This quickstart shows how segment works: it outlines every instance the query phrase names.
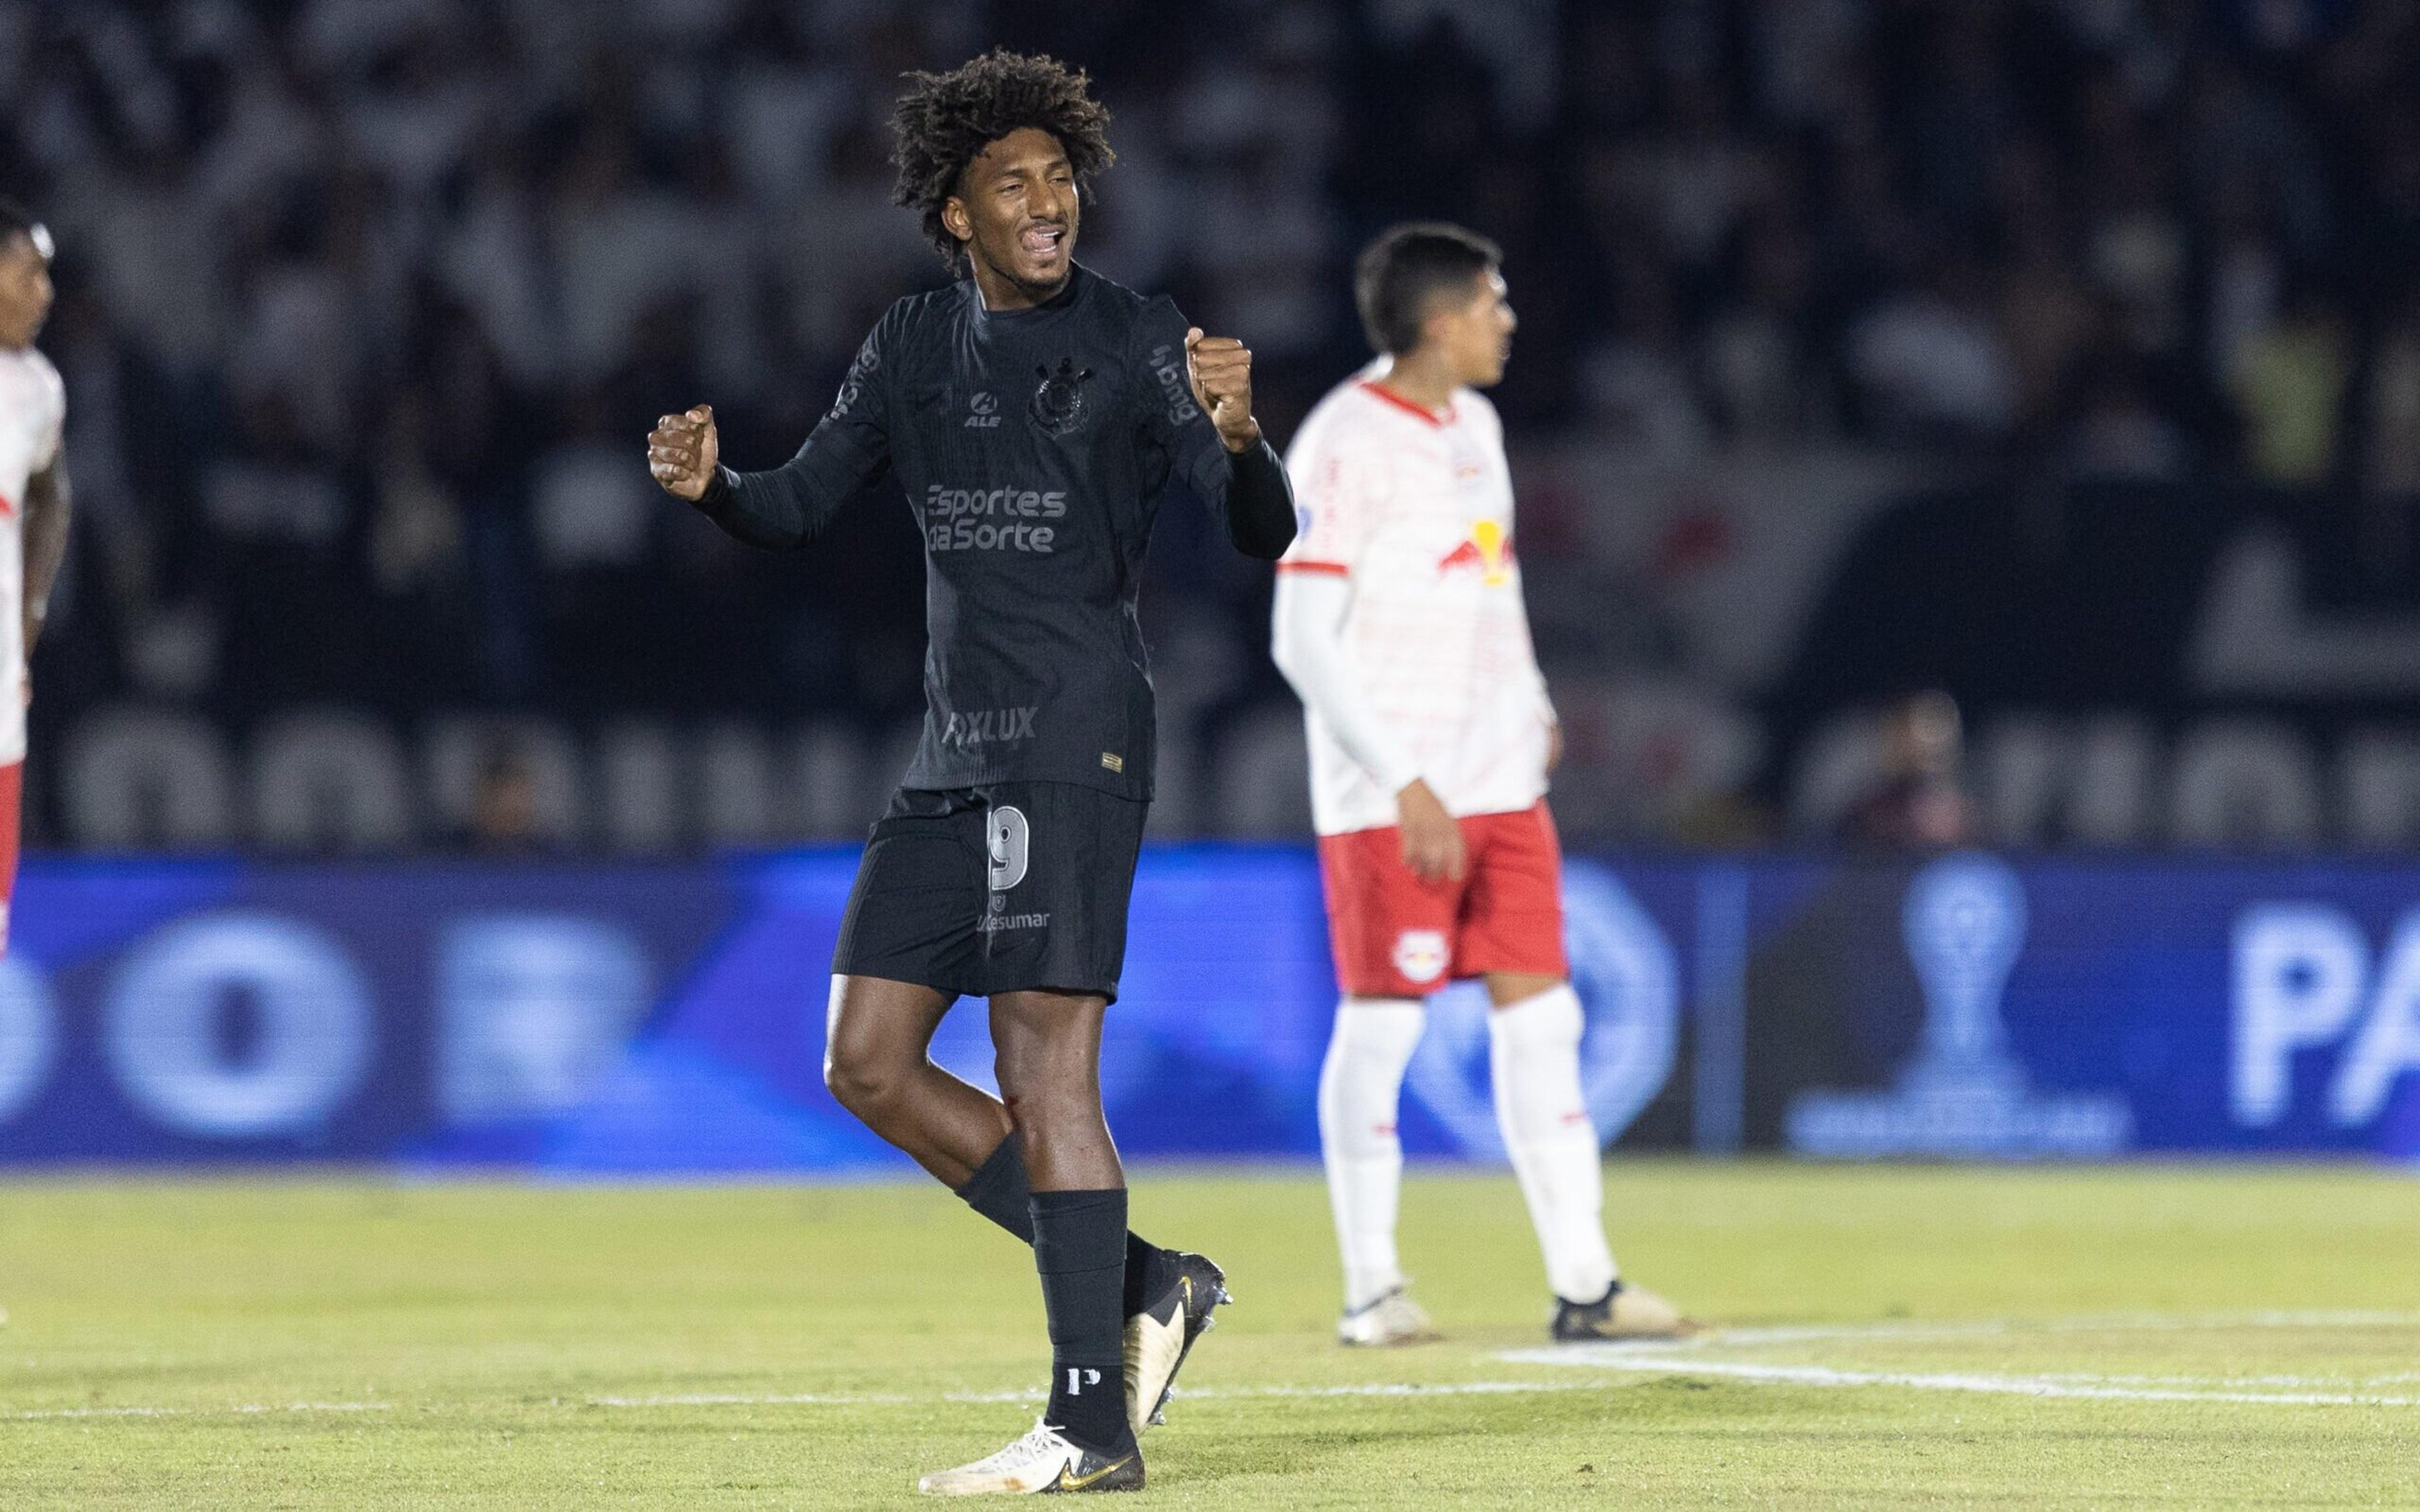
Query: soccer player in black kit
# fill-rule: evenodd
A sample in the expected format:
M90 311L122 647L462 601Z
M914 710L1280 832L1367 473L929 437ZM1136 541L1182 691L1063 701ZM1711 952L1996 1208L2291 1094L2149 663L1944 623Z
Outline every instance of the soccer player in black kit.
M1054 1358L1049 1402L1033 1430L994 1456L920 1482L938 1494L1134 1489L1144 1483L1137 1436L1156 1420L1179 1364L1225 1295L1221 1273L1204 1257L1159 1249L1128 1233L1124 1175L1101 1109L1097 1062L1104 1012L1118 992L1130 892L1152 783L1155 713L1136 602L1149 532L1164 494L1191 493L1218 514L1238 550L1273 562L1295 532L1290 486L1251 414L1249 352L1188 327L1171 301L1134 294L1073 261L1086 188L1113 160L1086 77L1049 59L995 51L944 75L915 74L895 116L898 203L915 209L960 282L893 304L863 345L832 407L791 462L770 472L722 469L710 409L662 417L648 441L656 479L742 541L772 548L804 545L859 488L890 469L920 521L927 563L927 714L915 759L867 845L836 949L827 1048L827 1084L845 1105L976 1209L1034 1247ZM927 1058L935 1029L960 995L988 996L1001 1100L949 1075Z

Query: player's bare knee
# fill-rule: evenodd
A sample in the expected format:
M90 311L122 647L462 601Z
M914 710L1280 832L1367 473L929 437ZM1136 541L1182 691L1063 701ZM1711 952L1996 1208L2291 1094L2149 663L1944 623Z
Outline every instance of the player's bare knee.
M932 1034L950 1003L937 991L898 982L835 976L828 1012L824 1073L825 1086L842 1104L869 1124L908 1091L926 1059Z
M829 1045L824 1063L824 1083L838 1103L861 1119L870 1121L893 1101L905 1078L895 1057L877 1045L861 1041L843 1040Z
M823 1066L825 1087L837 1102L853 1113L862 1115L865 1108L875 1101L879 1088L863 1075L861 1071L836 1054L828 1054Z
M1021 1138L1054 1144L1080 1134L1101 1120L1096 1108L1087 1113L1085 1098L1068 1095L1063 1089L1050 1088L1039 1095L1020 1097L1009 1112L1013 1122Z

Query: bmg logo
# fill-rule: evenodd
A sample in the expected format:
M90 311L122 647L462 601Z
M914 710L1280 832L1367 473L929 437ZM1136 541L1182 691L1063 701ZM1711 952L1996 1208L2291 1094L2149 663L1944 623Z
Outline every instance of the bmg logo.
M1171 345L1163 343L1154 347L1148 359L1148 364L1163 393L1171 424L1181 427L1201 417L1202 412L1192 398L1190 381L1185 358Z

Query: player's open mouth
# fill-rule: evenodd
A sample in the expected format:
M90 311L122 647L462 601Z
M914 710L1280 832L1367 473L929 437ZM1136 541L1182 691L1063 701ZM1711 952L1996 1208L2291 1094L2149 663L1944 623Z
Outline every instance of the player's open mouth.
M1054 261L1061 254L1065 235L1065 228L1058 226L1033 226L1026 229L1021 235L1021 245L1028 255L1039 261Z

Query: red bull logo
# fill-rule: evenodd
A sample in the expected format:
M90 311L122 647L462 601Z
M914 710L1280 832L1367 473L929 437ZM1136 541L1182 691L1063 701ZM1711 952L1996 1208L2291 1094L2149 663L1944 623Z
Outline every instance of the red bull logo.
M1509 580L1508 565L1512 559L1512 539L1495 519L1481 519L1474 524L1469 536L1440 560L1438 571L1441 575L1459 569L1480 570L1484 583L1491 586L1501 585Z

